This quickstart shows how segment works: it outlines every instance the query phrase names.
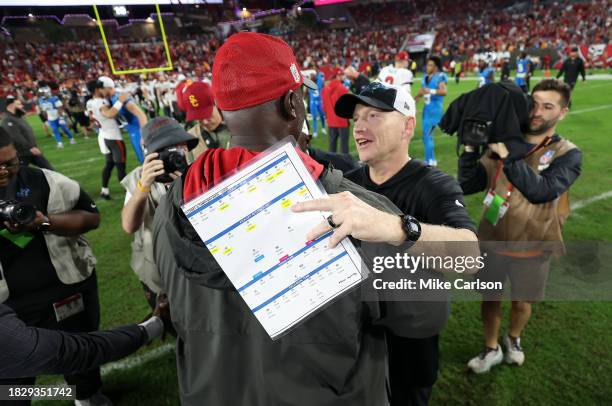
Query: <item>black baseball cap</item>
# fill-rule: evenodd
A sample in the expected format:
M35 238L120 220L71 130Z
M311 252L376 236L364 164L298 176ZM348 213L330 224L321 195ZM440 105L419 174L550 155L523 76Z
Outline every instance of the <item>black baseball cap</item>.
M405 90L401 88L388 86L379 82L373 82L363 88L358 95L354 94L346 94L340 97L334 106L334 110L337 115L344 118L352 118L356 105L361 104L376 108L385 111L397 111L405 116L416 117L416 111L415 102L411 95Z
M17 100L15 96L13 95L7 95L5 99L5 105L8 106Z
M195 136L187 132L175 119L168 117L159 117L147 122L147 123L142 129L142 135L144 146L144 153L147 154L160 150L164 148L183 143L187 144L189 151L197 146L199 141Z

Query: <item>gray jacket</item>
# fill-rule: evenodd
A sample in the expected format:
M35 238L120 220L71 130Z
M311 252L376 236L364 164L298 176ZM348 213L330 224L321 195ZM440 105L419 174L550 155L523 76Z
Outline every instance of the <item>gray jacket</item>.
M0 125L10 134L12 138L17 151L20 157L28 157L32 155L30 149L37 146L36 138L32 129L28 123L21 117L15 115L10 112L6 111L3 119Z
M386 347L383 330L372 326L380 317L380 304L363 302L359 288L346 294L280 339L272 341L253 315L180 210L182 199L182 182L179 178L172 186L156 211L154 222L154 244L156 260L164 288L171 304L171 316L178 335L177 350L178 373L182 404L186 405L245 406L315 405L320 406L380 406L387 405L386 378ZM366 190L343 178L341 171L327 169L320 178L327 193L349 191L370 205L397 214L401 213L387 198Z

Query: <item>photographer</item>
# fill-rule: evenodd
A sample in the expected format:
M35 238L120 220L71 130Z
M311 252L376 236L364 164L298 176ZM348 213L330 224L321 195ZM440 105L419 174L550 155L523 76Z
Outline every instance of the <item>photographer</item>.
M187 164L185 158L188 152L197 145L198 140L184 130L180 124L173 119L165 117L152 119L143 129L144 150L148 153L145 158L144 164L131 171L121 182L126 191L125 203L122 212L122 226L125 232L134 235L132 250L131 266L141 282L147 299L152 309L155 307L157 295L161 293L160 277L155 264L152 240L153 217L161 199L166 193L166 188L176 178L181 176ZM171 168L174 164L169 161L169 150L183 157L183 163L180 168Z
M524 138L532 146L527 156L512 160L504 143L489 144L489 150L481 157L468 145L459 160L458 178L465 194L470 194L489 189L485 202L485 208L479 228L478 235L480 241L562 241L562 225L568 214L568 189L581 173L582 154L576 146L556 133L556 124L567 115L571 92L569 86L555 79L545 79L533 88L534 106L529 116L529 131ZM527 251L499 250L488 251L487 266L478 276L481 280L498 281L504 283L508 278L511 282L512 298L509 329L503 340L507 349L506 362L522 365L525 356L521 345L520 336L531 315L531 303L543 300L550 261L550 252L536 248ZM501 307L501 292L494 293L483 292L482 313L485 347L482 352L468 363L469 368L478 373L487 372L493 366L502 362L503 352L497 341L502 318Z
M20 161L23 166L32 163L41 168L54 170L52 166L44 156L42 152L38 147L34 133L31 127L23 118L25 113L23 104L21 100L12 96L7 96L6 101L6 113L1 125L12 137L19 156Z
M0 232L0 260L2 273L0 277L0 301L13 309L28 326L72 332L94 331L98 329L99 319L99 308L97 282L95 271L96 260L83 234L98 227L100 216L95 204L76 182L56 172L19 165L18 155L10 137L5 131L0 129L0 217L3 228ZM103 403L107 400L100 390L102 384L99 370L95 369L84 373L65 376L66 382L76 386L76 396L78 400L89 399L97 403ZM0 381L3 384L34 384L35 377Z

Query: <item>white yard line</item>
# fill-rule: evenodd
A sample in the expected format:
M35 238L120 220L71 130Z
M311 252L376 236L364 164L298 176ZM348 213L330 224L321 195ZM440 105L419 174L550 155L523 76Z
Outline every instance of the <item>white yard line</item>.
M142 366L144 364L162 357L173 352L175 348L176 343L167 343L163 345L145 353L129 357L122 360L107 364L101 368L101 375L105 376L114 371L123 371Z
M578 210L598 201L607 199L612 197L612 190L611 190L595 196L577 201L571 204L570 207L571 210Z
M104 377L113 372L118 371L123 371L128 370L142 366L144 364L158 359L173 352L176 344L173 342L171 343L167 343L150 351L114 362L104 365L101 369L101 375ZM50 385L62 385L66 383L61 377L59 380L48 383ZM34 403L39 403L35 401Z
M72 161L64 163L54 164L54 166L60 169L63 169L69 167L76 166L92 162L98 161L102 161L102 157L97 157L99 158L90 158L82 160L76 161Z
M595 111L607 109L612 108L612 104L606 104L608 105L603 105L590 108L583 109L579 110L571 111L568 114L572 115L585 113Z

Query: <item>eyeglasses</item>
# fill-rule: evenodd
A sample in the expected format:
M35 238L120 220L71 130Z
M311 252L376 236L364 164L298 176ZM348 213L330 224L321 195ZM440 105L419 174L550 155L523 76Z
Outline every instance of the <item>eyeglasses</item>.
M0 168L9 169L14 169L19 167L20 166L20 162L18 158L16 156L15 158L7 162L0 163Z

